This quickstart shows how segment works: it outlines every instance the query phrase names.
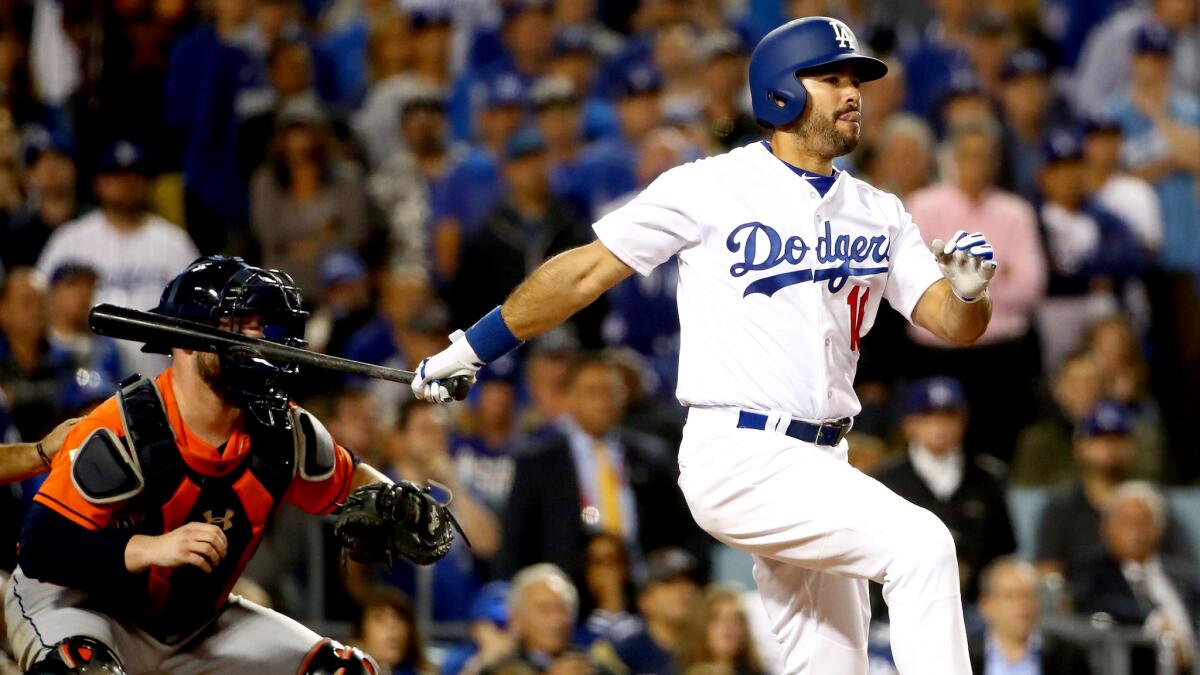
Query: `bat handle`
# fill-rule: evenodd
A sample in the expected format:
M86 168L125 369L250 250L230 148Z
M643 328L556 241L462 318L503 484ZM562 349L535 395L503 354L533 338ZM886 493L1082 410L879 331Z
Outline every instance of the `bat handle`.
M445 380L443 384L454 400L461 401L466 399L470 389L470 382L466 376L458 376Z

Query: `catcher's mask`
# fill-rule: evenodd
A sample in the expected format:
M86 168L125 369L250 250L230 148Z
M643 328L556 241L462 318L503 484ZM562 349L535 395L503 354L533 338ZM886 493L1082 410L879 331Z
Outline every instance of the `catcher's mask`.
M300 290L287 273L251 266L238 257L208 256L197 260L168 284L154 313L200 322L219 327L224 316L232 319L253 317L259 319L266 339L291 346L304 347L303 330L308 313L303 310ZM285 428L289 426L287 385L298 372L298 365L276 363L248 351L223 351L218 354L226 396L230 402L250 412L263 424ZM170 345L147 343L142 351L154 353L170 353Z

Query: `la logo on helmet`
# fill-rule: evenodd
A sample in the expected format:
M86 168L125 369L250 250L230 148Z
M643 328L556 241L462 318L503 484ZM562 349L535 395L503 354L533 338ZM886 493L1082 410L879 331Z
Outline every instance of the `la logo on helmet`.
M835 20L830 20L829 23L833 30L835 38L839 47L846 48L857 51L856 38L849 28L842 22Z

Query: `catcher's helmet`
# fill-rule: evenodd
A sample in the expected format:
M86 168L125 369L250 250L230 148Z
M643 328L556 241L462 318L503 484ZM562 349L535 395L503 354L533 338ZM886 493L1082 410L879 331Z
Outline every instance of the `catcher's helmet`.
M882 61L860 53L857 40L848 26L838 19L817 16L793 20L774 29L761 40L751 54L749 65L749 80L754 115L759 124L771 129L799 118L805 108L807 97L805 88L796 76L803 71L836 63L849 63L864 82L882 78L887 72L887 66Z
M287 273L249 265L238 257L208 256L197 259L167 285L157 306L151 312L217 326L222 317L254 316L260 318L266 339L293 346L303 346L304 321L309 314L303 310L300 291ZM266 425L286 425L288 398L285 384L298 373L294 364L275 364L256 355L219 352L225 389L233 401L250 410ZM168 345L148 343L142 351L161 353L170 353Z

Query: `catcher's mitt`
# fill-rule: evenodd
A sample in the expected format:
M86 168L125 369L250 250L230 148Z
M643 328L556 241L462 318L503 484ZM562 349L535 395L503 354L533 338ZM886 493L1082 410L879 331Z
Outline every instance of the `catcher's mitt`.
M445 556L451 548L456 530L462 535L461 529L446 505L439 503L430 493L430 489L408 481L400 481L394 484L376 483L362 486L353 491L336 512L334 532L349 557L359 563L385 562L390 565L398 558L404 558L421 565L429 565Z

